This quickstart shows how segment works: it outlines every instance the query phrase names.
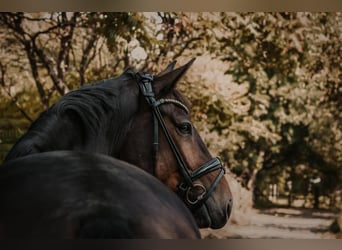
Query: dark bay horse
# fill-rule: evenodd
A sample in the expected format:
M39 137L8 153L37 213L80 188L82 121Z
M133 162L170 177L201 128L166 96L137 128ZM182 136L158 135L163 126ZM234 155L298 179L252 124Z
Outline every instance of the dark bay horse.
M30 155L7 162L0 169L0 195L1 199L0 212L0 238L127 238L190 238L195 239L200 237L197 225L190 211L174 193L156 178L144 171L130 164L107 156L73 151L56 151Z
M16 143L6 157L5 162L28 155L51 151L67 150L84 152L90 154L101 154L110 156L135 165L156 177L177 194L191 211L199 227L221 228L225 225L229 217L232 205L232 198L228 184L223 176L224 168L218 158L212 158L195 128L191 122L191 115L188 101L177 91L176 84L194 61L190 62L174 70L175 62L171 63L165 70L156 76L127 69L120 77L105 80L68 93L58 102L38 118L23 137Z

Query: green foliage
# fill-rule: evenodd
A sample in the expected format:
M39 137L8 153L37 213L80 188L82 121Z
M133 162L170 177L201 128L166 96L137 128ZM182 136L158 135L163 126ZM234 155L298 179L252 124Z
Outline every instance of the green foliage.
M132 40L137 39L143 47L150 47L150 40L146 33L144 26L144 19L142 15L136 13L118 12L107 12L100 15L97 20L91 17L89 19L90 24L95 21L99 21L99 25L97 31L106 38L108 48L111 53L115 54L119 51L123 49L127 49L127 44L129 44Z
M12 146L20 137L27 129L30 123L25 119L24 119L22 115L14 105L9 101L8 97L3 96L0 100L0 118L1 116L0 123L0 163L2 162L5 156Z
M326 177L326 173L334 169L334 174L339 174L341 166L341 111L341 99L335 96L341 94L341 43L340 39L342 19L340 13L254 13L250 14L228 13L221 13L219 22L221 23L215 55L227 64L226 74L230 75L234 83L248 86L248 99L249 107L248 112L235 113L223 127L217 118L207 121L214 124L218 134L227 138L238 138L238 141L230 140L231 145L222 149L221 153L225 154L232 170L238 173L244 168L255 169L278 167L289 165L294 168L303 163L310 168L316 168ZM334 189L339 186L339 182L334 182ZM222 97L221 103L225 102L228 98ZM220 105L219 110L224 110L224 105Z

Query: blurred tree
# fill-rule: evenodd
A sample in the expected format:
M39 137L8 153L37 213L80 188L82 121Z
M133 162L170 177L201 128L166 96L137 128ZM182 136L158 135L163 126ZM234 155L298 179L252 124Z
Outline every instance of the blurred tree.
M47 109L57 97L88 82L114 76L122 72L122 70L132 65L139 69L158 71L164 65L179 56L195 41L200 38L190 36L191 26L186 16L175 13L155 13L151 15L147 13L122 12L104 13L93 12L89 13L81 13L77 12L71 13L62 12L46 13L20 13L0 13L1 45L2 49L1 53L0 76L2 89L10 98L15 105L28 120L32 121L39 111ZM17 94L25 86L30 83L35 85L42 107L29 111ZM23 72L23 74L16 74L16 72Z
M294 168L300 164L305 164L320 171L322 175L328 175L340 176L341 168L341 98L337 98L342 93L341 78L341 28L342 21L340 13L254 13L250 14L230 13L221 13L221 31L217 37L220 45L215 54L229 65L226 73L233 77L233 82L243 85L248 85L248 92L247 97L250 104L248 112L226 116L229 121L225 127L217 127L219 134L226 138L232 133L236 133L240 138L235 145L227 146L226 151L235 153L227 155L227 160L234 171L239 174L242 170L247 168L255 175L262 169L268 169L273 167L290 166ZM325 182L331 192L339 186L340 181ZM252 175L250 180L255 180Z
M1 13L0 18L1 28L7 30L3 35L2 47L5 48L2 55L3 60L1 65L2 73L2 86L10 96L11 94L11 87L18 84L19 80L33 81L39 96L43 109L47 109L51 104L51 100L56 94L60 96L70 90L71 84L66 80L71 71L76 69L79 73L82 80L84 77L85 69L94 58L94 54L97 49L96 43L98 37L84 33L79 38L83 39L81 53L76 53L79 58L75 58L75 52L76 48L74 38L76 28L86 24L85 15L76 12L74 13ZM30 71L32 78L30 78L26 75L25 79L6 77L6 73L11 74L18 70L18 61L26 74ZM26 112L27 119L31 115Z

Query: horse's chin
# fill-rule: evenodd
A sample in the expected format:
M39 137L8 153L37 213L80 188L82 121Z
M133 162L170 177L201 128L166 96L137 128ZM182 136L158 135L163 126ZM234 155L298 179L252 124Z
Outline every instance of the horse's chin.
M199 228L210 228L212 223L211 222L211 218L209 214L209 212L206 206L207 205L203 205L203 206L199 208L194 212L194 216L197 224Z
M211 212L207 205L205 204L204 204L194 212L194 216L197 224L199 228L204 228L219 229L223 227L226 223L227 221L226 219L222 220L222 217L216 215L216 213Z

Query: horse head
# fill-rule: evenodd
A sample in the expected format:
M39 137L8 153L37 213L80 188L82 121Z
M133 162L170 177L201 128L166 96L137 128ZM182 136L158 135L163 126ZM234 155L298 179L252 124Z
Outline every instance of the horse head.
M193 213L199 227L221 228L227 223L232 207L232 196L227 181L223 177L224 169L219 159L212 157L192 122L189 102L184 98L176 88L178 82L192 64L194 59L183 66L174 70L175 62L171 63L164 71L155 76L144 73L138 73L133 76L137 82L140 92L138 103L139 109L130 124L130 128L120 151L119 158L134 164L156 176L160 180L177 193Z

